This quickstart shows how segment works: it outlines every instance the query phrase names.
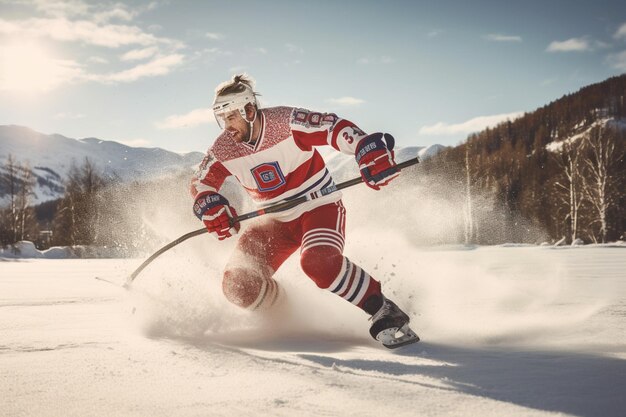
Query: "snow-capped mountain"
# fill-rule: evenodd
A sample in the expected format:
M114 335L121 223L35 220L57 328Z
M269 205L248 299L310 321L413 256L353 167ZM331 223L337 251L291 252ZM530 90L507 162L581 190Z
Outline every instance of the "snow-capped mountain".
M26 164L31 168L36 178L35 195L32 200L33 205L39 203L58 198L64 193L63 183L66 179L72 165L81 166L87 158L105 177L122 181L146 180L187 171L191 172L200 162L204 155L199 152L180 154L159 148L148 148L132 147L116 142L94 138L74 139L57 134L46 135L25 127L17 126L0 126L0 167L6 163L8 156L12 155L17 163ZM359 175L353 156L336 152L329 148L320 148L330 170L337 182L344 181ZM414 146L396 149L396 161L401 162L419 156L422 160L433 156L446 147L439 145L432 145L427 147L418 147ZM7 198L0 187L0 205Z
M333 175L334 181L341 182L359 176L358 168L352 156L330 150L325 150L322 154L329 170ZM436 144L425 147L414 146L404 147L399 147L395 149L395 159L397 163L400 163L418 156L421 161L429 158L444 150L445 146Z
M26 164L32 169L36 178L35 195L32 202L36 204L60 197L63 193L63 183L73 164L80 167L87 157L106 178L114 178L121 181L142 180L176 173L186 169L190 171L202 160L203 154L199 152L180 154L162 149L133 147L116 142L94 138L74 139L57 134L47 135L22 126L0 126L0 167L5 164L10 154L18 164ZM0 203L3 198L3 190L0 189Z
M586 126L583 121L573 128L570 136L563 138L554 138L556 139L546 145L546 150L553 152L561 152L564 146L568 144L574 144L581 139L588 136L593 129L598 127L605 128L605 127L616 128L622 130L626 130L626 121L622 119L606 118L607 117L598 119Z

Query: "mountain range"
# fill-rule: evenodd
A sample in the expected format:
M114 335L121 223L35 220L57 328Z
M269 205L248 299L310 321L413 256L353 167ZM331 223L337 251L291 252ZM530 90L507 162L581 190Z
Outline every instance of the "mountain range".
M73 165L79 167L88 159L102 176L108 179L124 182L149 180L185 172L192 172L204 156L200 151L181 154L158 148L132 147L113 141L94 138L74 139L58 134L42 134L24 126L5 125L0 127L0 168L5 164L10 154L17 163L27 165L33 172L36 182L31 204L37 204L62 197L64 190L64 183ZM322 153L336 181L342 181L359 174L352 156L325 150ZM403 161L418 155L423 159L431 157L446 148L440 144L426 147L408 147L396 149L397 161ZM0 189L0 204L6 203L6 190Z
M132 147L116 142L94 138L74 139L57 134L49 135L37 132L26 127L9 125L11 126L0 126L0 166L5 164L10 154L17 163L28 165L36 178L35 194L32 203L39 203L58 198L63 194L65 181L72 166L81 166L87 158L105 179L117 179L123 182L135 180L145 180L161 176L174 174L183 170L189 170L201 160L203 155L199 152L180 154L157 148ZM0 202L4 196L0 189Z

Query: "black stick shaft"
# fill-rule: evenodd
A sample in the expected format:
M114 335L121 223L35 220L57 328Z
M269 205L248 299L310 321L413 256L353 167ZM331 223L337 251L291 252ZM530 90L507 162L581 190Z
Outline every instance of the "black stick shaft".
M149 265L152 261L163 253L175 246L190 238L203 234L208 231L204 227L183 235L159 249L142 263L130 276L124 286L128 288L142 270ZM308 194L295 199L276 204L265 208L240 215L233 219L231 223L233 224L263 215L287 210L296 206L308 200ZM358 177L327 188L320 191L320 195L326 195L355 185L363 182L363 177ZM401 170L405 168L419 163L418 157L397 164L397 168Z

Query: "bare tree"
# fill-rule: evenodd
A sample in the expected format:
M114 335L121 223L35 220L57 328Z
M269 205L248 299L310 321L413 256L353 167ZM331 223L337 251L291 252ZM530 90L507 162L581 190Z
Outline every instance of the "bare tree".
M472 196L472 177L469 153L469 142L465 148L465 182L466 200L464 210L464 230L465 244L471 243L474 236L474 220Z
M624 156L624 148L620 144L619 132L615 128L599 126L592 129L585 138L586 151L583 158L585 169L585 180L584 195L591 204L596 217L590 222L598 226L598 237L592 232L591 237L594 241L607 242L609 211L619 203L619 197L623 192L618 185L619 177L619 162Z
M24 240L28 238L32 240L36 237L28 231L36 231L36 220L33 209L30 205L35 183L33 172L28 165L18 165L19 185L16 202L16 212L17 240Z
M65 194L59 205L54 221L55 244L77 245L82 244L88 245L97 242L97 229L96 225L100 218L101 208L101 190L104 185L104 180L97 172L96 167L87 157L80 167L74 164L70 169L65 186Z
M9 155L4 165L0 171L0 189L2 193L8 196L8 206L2 211L3 229L7 231L7 236L3 236L2 243L7 244L13 243L27 238L27 230L36 230L33 209L29 207L30 199L33 193L34 183L33 172L27 165L23 165L17 162L13 156Z
M560 172L554 183L557 201L561 206L565 208L566 214L562 220L567 224L569 233L569 241L572 242L576 240L579 227L579 219L580 209L583 202L583 198L581 170L581 149L583 145L584 141L567 141L563 143L561 151L553 156L554 159Z
M13 155L9 154L7 159L2 169L2 175L0 176L3 193L8 196L8 206L3 212L3 217L6 229L9 235L3 239L4 243L13 243L17 241L17 195L19 187L18 172L18 167Z

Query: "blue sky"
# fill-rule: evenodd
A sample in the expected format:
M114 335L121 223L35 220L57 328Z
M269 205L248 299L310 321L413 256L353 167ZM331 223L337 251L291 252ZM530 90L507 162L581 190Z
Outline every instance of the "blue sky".
M240 71L253 76L263 106L290 105L334 112L357 123L363 130L392 132L400 146L461 143L470 132L532 110L586 85L626 72L626 2L622 1L394 1L159 1L105 2L37 0L0 1L0 124L24 125L45 133L59 133L73 138L96 137L137 146L160 147L175 151L205 151L219 131L209 110L215 86Z

